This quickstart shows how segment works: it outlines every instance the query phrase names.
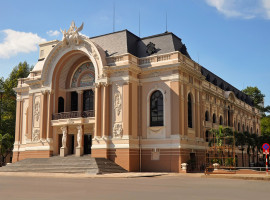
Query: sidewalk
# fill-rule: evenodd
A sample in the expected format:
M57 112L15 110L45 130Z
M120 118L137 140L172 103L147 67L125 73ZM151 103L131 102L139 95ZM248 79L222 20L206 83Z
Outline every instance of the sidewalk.
M270 173L269 175L263 174L213 174L209 175L203 175L200 177L205 178L220 178L235 179L252 180L259 180L270 181Z
M202 173L169 173L147 172L133 172L123 173L101 174L98 175L94 174L79 174L57 173L45 173L23 172L0 172L0 177L3 176L7 176L28 177L46 177L67 178L130 178L151 177L157 177L155 178L162 177L187 177L208 178L220 178L233 179L254 180L259 180L270 181L270 173L269 175L263 174L217 174L205 175Z

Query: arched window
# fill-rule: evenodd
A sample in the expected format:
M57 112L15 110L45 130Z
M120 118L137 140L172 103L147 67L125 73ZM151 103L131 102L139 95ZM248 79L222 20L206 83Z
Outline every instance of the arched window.
M207 110L205 113L205 121L209 121L209 112Z
M153 92L150 98L150 126L163 126L164 124L164 117L163 100L163 96L161 92L162 91L157 90Z
M216 123L216 114L214 112L213 117L213 123Z
M58 113L64 112L64 98L63 97L59 97L58 100Z
M246 131L245 130L244 123L242 126L242 132Z
M231 123L230 120L231 122L230 111L230 106L228 106L228 126L232 125L231 124Z
M240 130L240 123L238 123L238 133Z
M192 112L192 99L191 94L188 94L188 127L191 128L193 127L192 117L193 119Z
M247 124L246 131L249 132L249 128Z
M223 118L224 117L220 116L220 120L218 121L220 121L220 125L223 125Z
M92 90L86 90L88 91L84 91L83 96L83 111L87 111L95 109L94 108L94 94Z

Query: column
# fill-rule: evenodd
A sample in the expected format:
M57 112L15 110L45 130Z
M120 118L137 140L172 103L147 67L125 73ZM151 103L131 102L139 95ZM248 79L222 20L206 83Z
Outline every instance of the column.
M17 99L16 112L16 122L15 137L15 145L18 144L20 144L21 140L21 127L22 117L21 119L22 115L21 117L22 113L22 101L21 99Z
M103 91L102 105L103 109L102 110L102 136L109 136L109 118L110 114L109 105L109 86L108 84L104 84L102 93Z
M53 91L51 91L53 90L49 91L47 97L48 95L47 99L48 105L47 114L48 112L47 119L47 140L48 138L51 139L53 138L53 129L51 125L52 116L53 112L53 103L52 105L53 99Z
M171 135L180 134L180 114L181 112L180 107L180 103L179 98L180 100L180 96L179 91L180 93L179 82L177 81L173 81L170 83L171 87L171 104L170 102L171 110L171 130ZM165 107L165 104L164 105ZM165 127L165 124L164 125Z
M27 133L28 131L27 140L28 138L31 142L32 138L32 131L33 123L32 125L33 121L33 94L31 94L33 93L29 94L29 99L28 114L28 129Z
M131 100L132 102L131 95L131 83L128 82L123 85L123 135L132 135L132 129L131 125L132 121L131 122L132 118Z
M101 137L101 88L99 84L97 84L95 88L95 132L94 130L95 137Z
M83 109L83 91L81 90L76 92L79 94L78 95L78 109L79 113L82 113Z
M47 91L42 91L41 102L41 114L40 112L41 119L40 134L40 138L42 139L46 139L47 127L47 123L46 125L47 119Z
M200 114L201 116L200 107L200 101L199 97L200 99L199 91L196 91L196 122L197 120L196 125L196 137L200 137L200 133L201 129L200 130L201 126L200 128L201 123L201 119Z
M184 135L188 135L188 96L187 89L186 85L184 85Z
M16 122L15 139L14 147L13 152L14 150L13 158L12 162L15 162L20 160L20 154L19 150L20 150L21 139L22 135L21 137L22 130L21 128L22 120L22 99L17 99L16 112Z
M183 136L185 133L185 112L184 97L184 90L182 82L181 84L181 88L180 103L180 114L181 112L180 117L180 131Z
M60 157L64 157L66 156L68 152L67 145L67 126L63 126L62 128L61 126L62 134L63 134L62 139L62 147L60 149Z

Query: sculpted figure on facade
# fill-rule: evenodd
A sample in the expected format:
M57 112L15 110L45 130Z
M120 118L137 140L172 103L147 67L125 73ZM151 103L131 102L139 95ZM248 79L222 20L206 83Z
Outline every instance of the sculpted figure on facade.
M61 127L62 133L63 133L62 140L62 148L66 148L67 134L67 127Z
M82 25L78 28L77 28L74 21L73 20L70 27L67 32L65 29L64 31L60 29L63 35L63 39L62 40L64 45L76 44L79 45L80 41L81 41L83 36L82 37L79 33L83 28L83 24L84 26L83 22Z
M114 123L113 133L114 137L119 138L121 138L123 135L123 131L122 124L116 123L115 125Z
M116 92L118 93L115 93L114 100L114 108L116 112L117 116L119 116L121 112L121 107L122 103L121 100L121 96L120 92Z
M40 115L39 113L40 107L40 106L39 102L36 102L34 108L34 113L35 119L38 123Z
M39 129L35 129L32 134L32 141L34 142L38 142L40 139L40 133Z
M81 147L82 135L82 126L77 126L78 133L77 134L77 140L78 146L76 147Z

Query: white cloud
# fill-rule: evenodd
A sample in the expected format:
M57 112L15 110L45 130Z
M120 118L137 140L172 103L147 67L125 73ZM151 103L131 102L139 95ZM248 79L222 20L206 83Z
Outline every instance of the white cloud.
M10 29L6 29L2 31L5 35L4 39L0 44L0 58L5 58L7 59L16 55L19 53L28 53L33 52L38 50L37 45L42 42L45 42L46 40L40 37L36 34L29 32L30 33L15 31Z
M59 31L55 30L56 31L51 30L46 32L48 33L47 34L52 37L55 36L57 36L61 33Z
M232 9L234 2L234 0L206 0L206 1L210 6L214 7L220 12L225 15L229 17L237 17L241 15L241 13L239 13L239 12Z
M208 5L216 8L218 10L217 11L221 13L227 17L236 18L251 19L257 17L263 17L264 13L261 1L262 1L269 6L269 0L261 0L257 1L251 0L205 0ZM270 14L270 7L269 9L269 16Z
M265 12L267 20L268 19L270 19L270 1L268 0L262 0L262 6Z

